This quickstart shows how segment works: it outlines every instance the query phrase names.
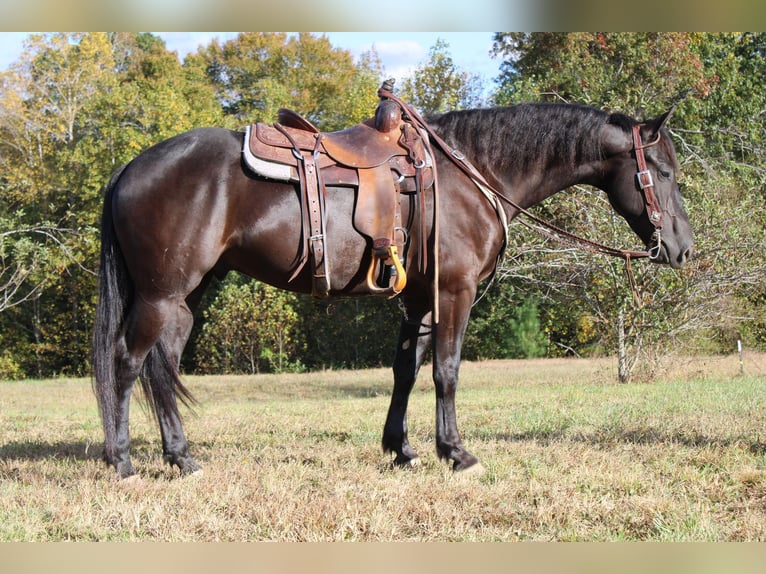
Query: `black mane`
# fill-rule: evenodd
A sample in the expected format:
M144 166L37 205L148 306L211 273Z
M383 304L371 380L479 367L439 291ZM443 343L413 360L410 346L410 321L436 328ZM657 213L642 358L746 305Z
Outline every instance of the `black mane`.
M541 162L546 165L553 161L562 162L571 167L602 158L598 135L605 124L614 124L628 131L637 121L622 114L609 114L591 107L573 104L530 103L510 106L449 112L442 115L430 117L427 121L443 139L470 157L480 157L502 171L520 171L528 169L533 163Z

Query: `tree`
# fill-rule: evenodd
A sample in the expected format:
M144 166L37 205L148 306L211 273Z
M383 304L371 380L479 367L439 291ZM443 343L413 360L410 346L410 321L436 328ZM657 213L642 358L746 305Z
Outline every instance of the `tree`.
M327 37L303 33L293 37L284 33L248 32L221 45L216 41L199 51L197 55L188 59L189 65L205 70L216 91L225 112L238 125L260 121L274 122L279 107L292 108L326 131L342 129L370 117L374 111L379 80L374 77L374 60L362 60L359 67L355 66L351 53L343 49L333 48ZM360 92L369 93L371 105L363 110L347 107L351 96L358 96Z
M629 113L638 116L658 114L677 93L690 90L690 97L680 105L670 125L682 165L684 192L690 219L697 231L697 257L693 266L680 272L633 264L638 300L627 286L623 266L590 256L586 259L565 250L536 246L535 275L544 277L530 285L546 285L550 299L546 304L566 307L575 324L588 323L592 332L588 346L627 354L620 361L622 381L629 378L640 357L650 372L656 365L655 355L720 337L714 333L741 329L735 325L747 316L742 293L763 284L764 264L762 250L754 247L765 240L762 216L762 178L755 177L763 170L764 95L755 85L764 74L763 39L744 35L722 34L497 34L494 52L507 56L497 102L507 103L524 99L566 100ZM601 193L583 187L575 193L563 193L546 202L541 211L567 229L623 246L631 240L623 225L607 207ZM583 349L570 322L567 346ZM502 273L509 276L524 275L509 268L518 262L510 260ZM753 84L736 80L744 73L754 78ZM736 244L737 251L724 248ZM592 209L602 203L603 209Z
M470 360L480 360L490 358L537 358L547 355L547 341L541 320L539 304L532 294L519 303L519 296L511 282L496 282L491 287L484 300L476 306L467 330L461 356Z
M19 62L0 77L2 93L0 100L0 217L13 218L14 238L37 239L36 273L26 275L27 291L34 289L35 297L4 312L0 318L6 336L3 343L11 344L21 372L39 375L66 372L81 374L87 372L98 253L98 230L102 199L101 190L112 171L152 143L184 130L221 116L212 86L193 84L194 76L183 68L175 55L168 53L160 39L148 34L111 34L88 33L32 35ZM43 229L56 231L52 236L20 232ZM45 247L48 259L40 255Z
M53 367L46 358L57 354L56 363L72 360L65 355L80 356L86 353L89 341L87 315L92 294L93 268L88 265L94 261L96 238L93 228L93 209L99 192L85 184L92 170L78 155L83 136L87 132L93 103L114 87L110 44L105 34L87 34L31 35L21 60L5 75L2 121L0 136L3 196L0 211L6 214L24 214L18 222L19 229L59 229L60 233L44 237L46 251L55 264L39 268L46 274L35 283L52 287L4 315L3 319L21 327L27 335L28 346L23 363L29 364L28 371L40 375ZM54 316L65 320L68 333L61 335L57 344L46 338L52 329ZM49 294L55 299L42 304L40 297ZM58 249L62 254L54 257L54 249Z
M310 368L325 368L330 367L354 369L390 365L394 359L396 341L402 313L394 301L370 297L358 297L328 300L305 296L299 298L297 310L302 318L301 331L306 342L305 365Z
M656 113L658 106L664 107L680 92L691 90L701 97L708 96L712 87L713 78L705 72L702 61L694 49L697 42L696 35L685 33L601 33L499 33L495 34L493 54L506 57L501 65L500 86L495 97L497 103L503 105L521 101L570 101L639 116Z
M430 49L428 61L420 65L410 77L405 78L399 91L400 97L418 109L425 115L445 112L452 110L480 107L482 103L482 87L480 77L458 68L449 54L449 43L439 38L435 45Z
M354 76L341 104L340 104L343 115L336 120L338 127L345 121L351 123L364 121L373 115L379 102L377 91L381 84L384 73L383 65L375 49L362 54L357 62Z

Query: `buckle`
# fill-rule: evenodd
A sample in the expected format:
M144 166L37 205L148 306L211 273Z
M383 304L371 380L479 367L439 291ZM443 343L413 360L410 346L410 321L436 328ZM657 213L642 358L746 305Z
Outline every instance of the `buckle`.
M644 171L639 171L636 175L638 183L640 189L643 190L648 187L653 187L654 185L652 175L648 169Z

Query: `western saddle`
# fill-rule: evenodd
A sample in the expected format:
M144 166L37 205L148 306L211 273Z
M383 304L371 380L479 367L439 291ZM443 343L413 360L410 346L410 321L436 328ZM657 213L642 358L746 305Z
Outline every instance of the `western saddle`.
M312 293L318 297L328 296L331 286L328 259L332 254L326 252L326 226L328 215L326 205L327 187L353 188L357 194L353 217L354 228L368 238L371 246L371 260L367 275L367 287L372 294L395 296L406 286L405 250L408 246L408 234L401 220L401 193L417 193L421 215L425 208L424 191L434 184L434 169L427 136L413 121L407 109L389 97L393 89L393 80L386 80L378 92L380 99L374 117L341 131L326 133L320 131L310 122L291 110L280 109L277 124L258 123L247 127L243 153L246 164L259 175L276 180L299 183L300 189L303 244L296 268L290 280L294 279L310 260L313 280ZM417 217L421 225L419 260L424 266L426 241L421 217Z

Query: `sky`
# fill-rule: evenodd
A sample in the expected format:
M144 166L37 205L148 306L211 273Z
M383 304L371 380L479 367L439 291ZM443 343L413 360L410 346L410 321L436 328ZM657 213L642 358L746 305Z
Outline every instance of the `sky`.
M440 38L448 44L450 54L455 64L462 70L477 74L483 79L487 88L491 87L492 81L499 73L500 60L490 57L493 32L321 32L326 34L334 47L347 49L356 57L374 47L385 68L387 76L401 79L410 74L415 67L428 61L428 52ZM164 39L169 50L177 52L181 61L189 52L195 52L199 46L208 44L214 38L224 41L236 36L236 32L154 32ZM0 71L5 70L18 59L23 49L23 42L28 34L23 32L0 32Z

